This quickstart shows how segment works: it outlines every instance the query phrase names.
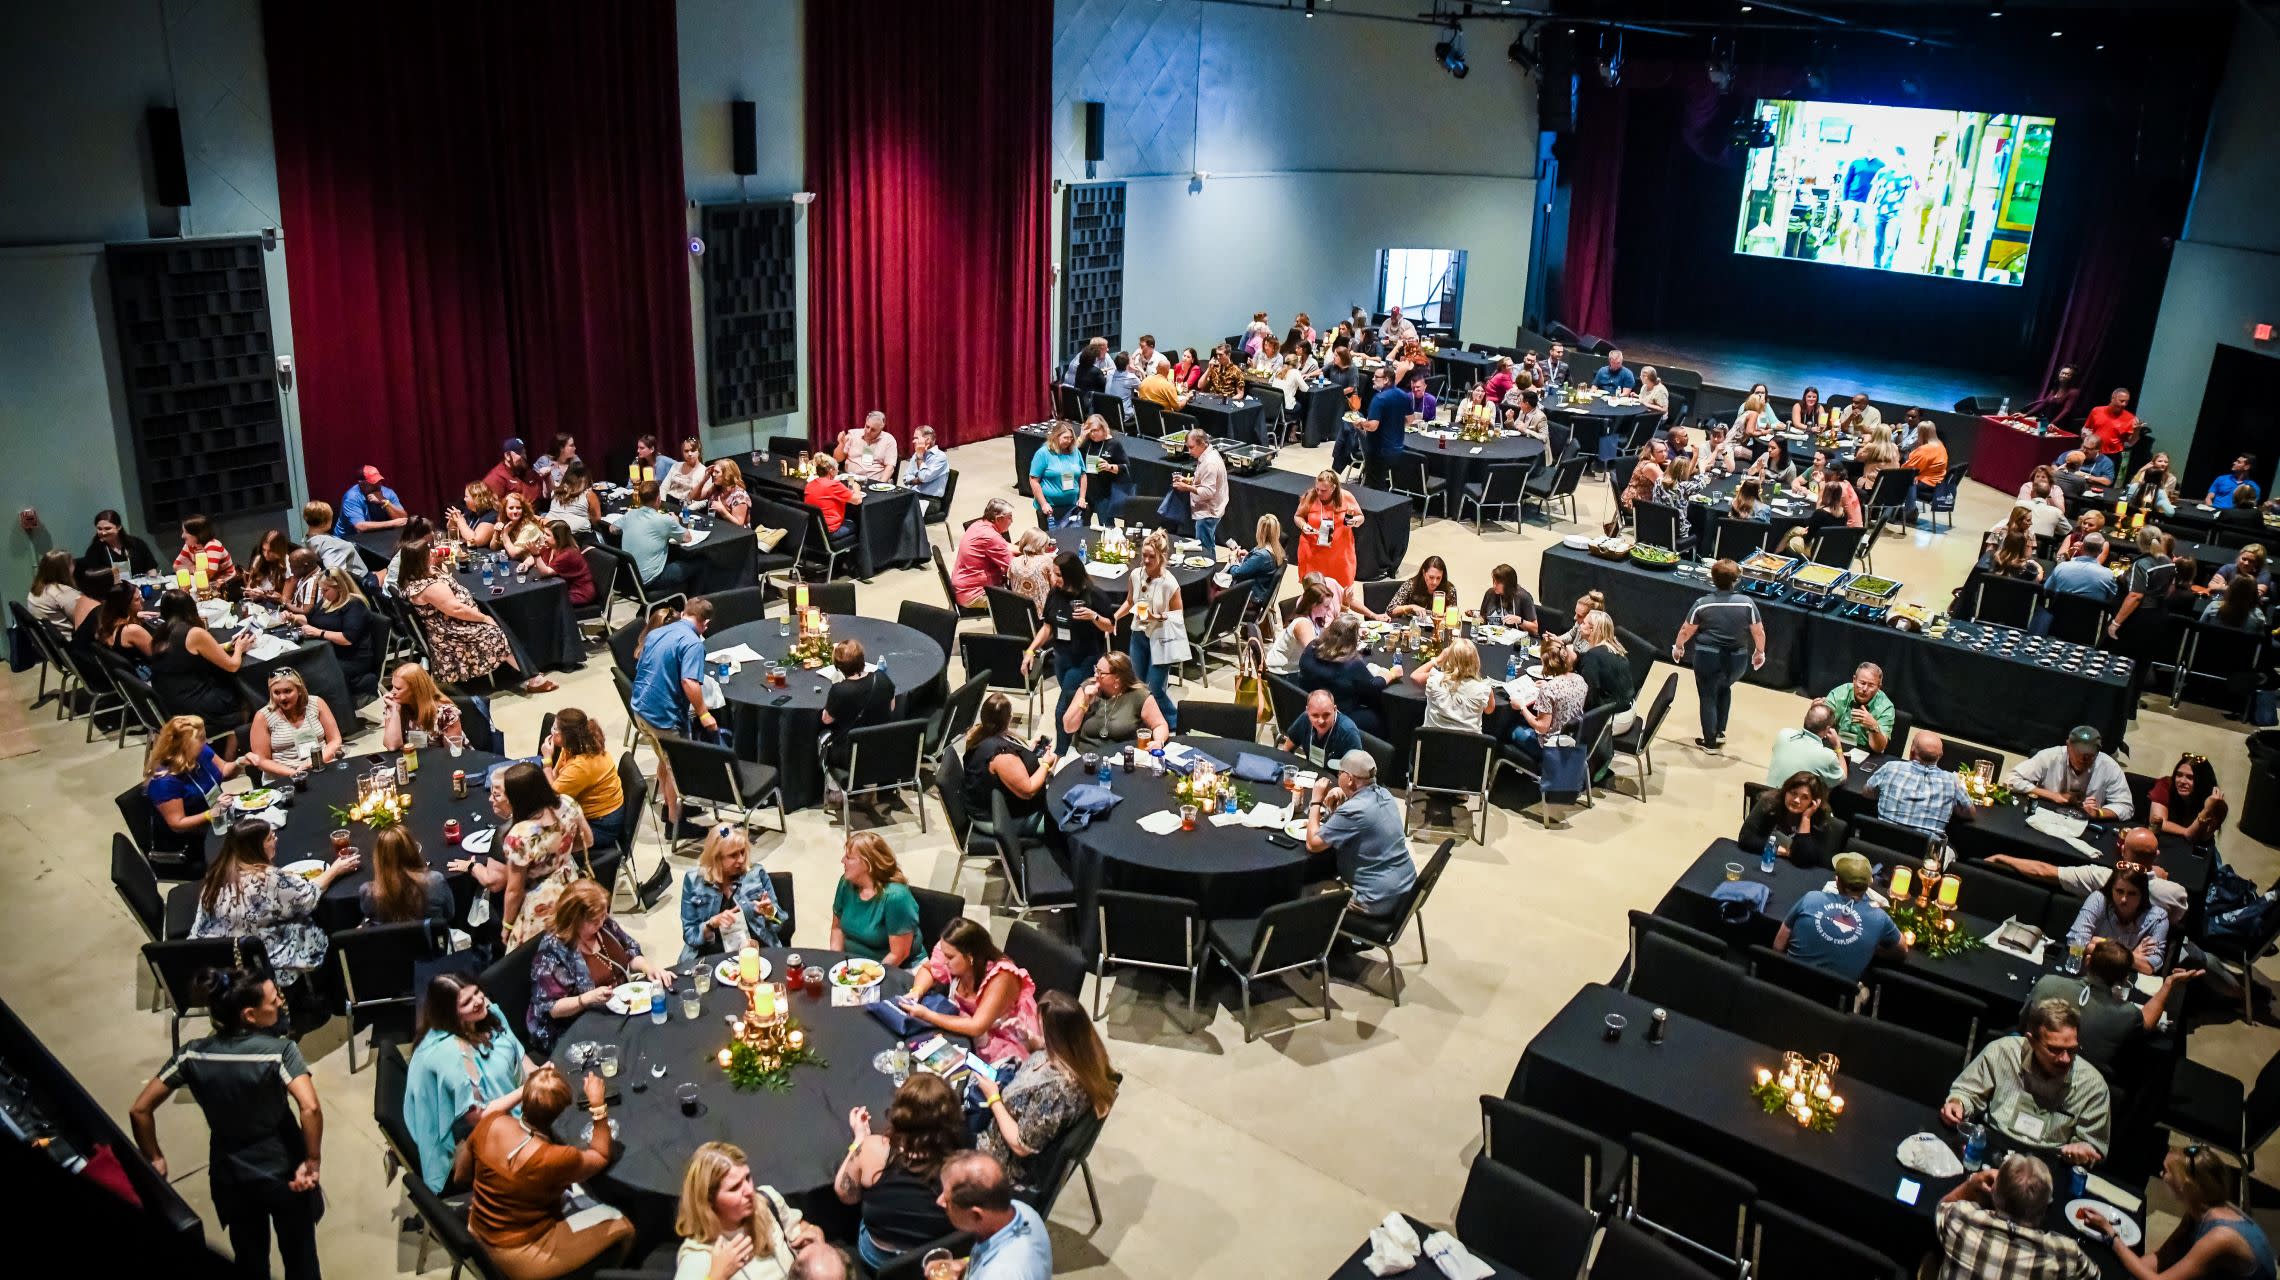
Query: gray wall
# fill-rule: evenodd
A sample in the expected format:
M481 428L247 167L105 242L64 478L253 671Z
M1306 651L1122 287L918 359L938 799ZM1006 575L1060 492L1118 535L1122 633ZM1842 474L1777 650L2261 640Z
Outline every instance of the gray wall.
M2280 343L2255 343L2251 327L2260 322L2280 324L2280 220L2272 215L2272 193L2280 187L2280 149L2271 144L2270 122L2280 109L2280 40L2264 20L2245 12L2237 23L2227 72L2215 103L2184 237L2175 247L2138 404L2164 445L2181 464L2190 448L2216 347L2224 344L2280 355ZM2187 488L2199 488L2208 476L2186 476Z
M216 0L163 6L151 0L81 0L70 4L14 4L0 11L0 82L8 98L0 114L0 150L9 172L0 204L0 333L0 451L11 463L0 476L0 509L8 512L0 590L20 592L39 553L54 544L82 550L94 510L116 506L139 524L123 399L118 394L102 243L161 235L237 235L279 225L258 0ZM192 204L179 217L151 205L142 114L147 106L173 104L180 110ZM267 281L278 352L293 351L283 248L267 257ZM39 507L44 530L27 537L12 516L25 505ZM174 531L146 531L163 548ZM297 423L298 405L289 393L284 405Z
M1374 303L1377 250L1392 247L1465 249L1468 254L1462 328L1474 340L1507 341L1520 319L1525 291L1537 136L1533 85L1503 58L1512 25L1480 22L1467 32L1471 75L1459 82L1432 62L1433 31L1425 27L1173 0L1058 0L1054 40L1054 177L1083 182L1083 103L1105 102L1106 147L1096 178L1128 182L1124 341L1152 331L1165 343L1204 346L1238 329L1262 307L1280 328L1301 308L1325 328L1351 303ZM1419 6L1359 1L1339 7L1414 14Z
M698 228L698 204L785 200L805 185L802 0L677 0L684 171L692 233ZM795 241L797 279L800 298L799 361L802 370L801 409L793 414L751 422L710 423L704 320L704 295L700 264L691 261L690 292L699 414L707 455L758 444L773 435L808 435L807 338L807 228L803 211ZM740 98L756 103L758 174L741 180L734 174L729 103Z

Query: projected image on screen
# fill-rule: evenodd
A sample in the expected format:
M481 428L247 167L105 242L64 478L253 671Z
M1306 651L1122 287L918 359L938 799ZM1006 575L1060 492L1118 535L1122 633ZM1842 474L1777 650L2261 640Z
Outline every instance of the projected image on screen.
M2000 284L2021 284L2048 166L2054 121L2046 117L1798 100L1761 100L1757 106L1758 139L1771 141L1749 151L1734 249L1740 253Z

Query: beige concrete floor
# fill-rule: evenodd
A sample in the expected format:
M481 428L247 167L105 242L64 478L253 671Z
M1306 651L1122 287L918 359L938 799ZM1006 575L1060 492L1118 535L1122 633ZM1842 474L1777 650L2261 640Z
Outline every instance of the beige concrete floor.
M1332 987L1336 1015L1328 1024L1289 1026L1309 1014L1270 985L1257 1023L1278 1033L1247 1045L1232 1010L1232 983L1203 1031L1185 1035L1168 1021L1156 988L1113 990L1104 1030L1127 1086L1092 1159L1106 1221L1091 1229L1083 1196L1071 1190L1053 1216L1057 1269L1072 1275L1169 1279L1199 1275L1324 1276L1389 1209L1447 1222L1478 1141L1477 1095L1501 1092L1530 1035L1583 983L1609 978L1624 955L1626 909L1651 907L1704 843L1736 827L1741 782L1761 777L1771 736L1803 712L1797 696L1740 686L1726 753L1711 757L1693 747L1692 683L1682 679L1645 802L1617 795L1550 831L1507 811L1491 814L1488 843L1462 845L1428 911L1432 962L1420 968L1414 939L1405 945L1405 1004L1350 984ZM0 897L0 992L123 1123L128 1102L166 1054L167 1032L134 949L142 939L107 884L107 836L118 824L110 799L137 776L137 753L80 744L81 726L55 724L44 707L30 717L38 753L0 762L0 849L11 890ZM328 1116L324 1179L332 1206L319 1232L327 1273L337 1277L403 1276L412 1270L414 1236L399 1231L401 1195L383 1186L368 1070L351 1076L337 1030L307 1042ZM1877 563L1922 602L1943 601L1976 554L1976 531L1996 522L2006 502L1977 483L1966 485L1958 533L1885 539ZM1569 527L1487 533L1437 517L1413 534L1409 567L1427 553L1444 555L1467 597L1485 588L1490 566L1509 561L1532 587L1541 551ZM2157 773L2186 748L2207 754L2236 791L2246 768L2239 728L2200 708L2176 714L2151 701L2132 735L2134 769ZM579 705L615 730L619 716L604 654L544 697L500 697L496 714L514 749L528 751L544 710ZM841 840L835 824L815 811L793 815L791 837L763 836L761 858L818 886L832 884ZM200 1113L181 1099L160 1117L176 1181L191 1203L208 1209ZM2247 1079L2280 1042L2269 1027L2220 1026L2194 1035L2192 1055ZM915 882L950 889L955 865L938 808L928 835L908 821L885 830ZM961 518L1008 489L1009 439L957 449ZM860 589L863 613L889 617L903 598L940 603L932 570L895 571ZM2261 884L2280 872L2280 854L2231 832L2226 856ZM677 913L672 902L625 922L650 948L674 953ZM1609 508L1604 484L1586 483L1582 513L1594 527ZM1290 450L1280 465L1309 473L1324 463L1327 450ZM27 703L33 683L14 676L6 696ZM981 885L971 872L957 888L980 906ZM2069 723L2065 707L2049 708L2053 732Z

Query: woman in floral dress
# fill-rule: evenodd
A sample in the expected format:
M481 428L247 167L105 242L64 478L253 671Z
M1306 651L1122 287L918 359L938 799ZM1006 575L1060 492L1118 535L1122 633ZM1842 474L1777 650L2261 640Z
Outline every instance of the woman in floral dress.
M277 842L274 828L262 820L241 820L232 826L205 873L190 934L193 938L237 937L258 939L266 949L269 966L280 987L289 987L323 963L327 948L327 934L310 920L325 890L335 879L356 869L361 859L354 850L343 852L312 879L284 873L273 866Z
M586 855L592 844L591 830L575 800L558 794L538 766L525 761L510 765L492 785L490 795L493 812L511 823L498 843L504 861L460 859L448 863L450 872L472 874L486 891L500 891L503 943L510 949L546 931L556 901L567 886L588 873Z
M414 607L432 651L431 666L435 677L450 684L489 675L501 666L520 673L510 640L498 621L478 609L471 595L449 571L433 566L429 548L406 548L398 590ZM521 685L525 693L540 693L556 689L554 681L535 675Z

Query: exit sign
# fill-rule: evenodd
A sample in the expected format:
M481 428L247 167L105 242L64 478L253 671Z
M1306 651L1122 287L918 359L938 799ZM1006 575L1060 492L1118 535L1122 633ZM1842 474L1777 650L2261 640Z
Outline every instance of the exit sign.
M2254 340L2261 342L2270 341L2273 335L2273 326L2268 323L2257 323L2253 329Z

